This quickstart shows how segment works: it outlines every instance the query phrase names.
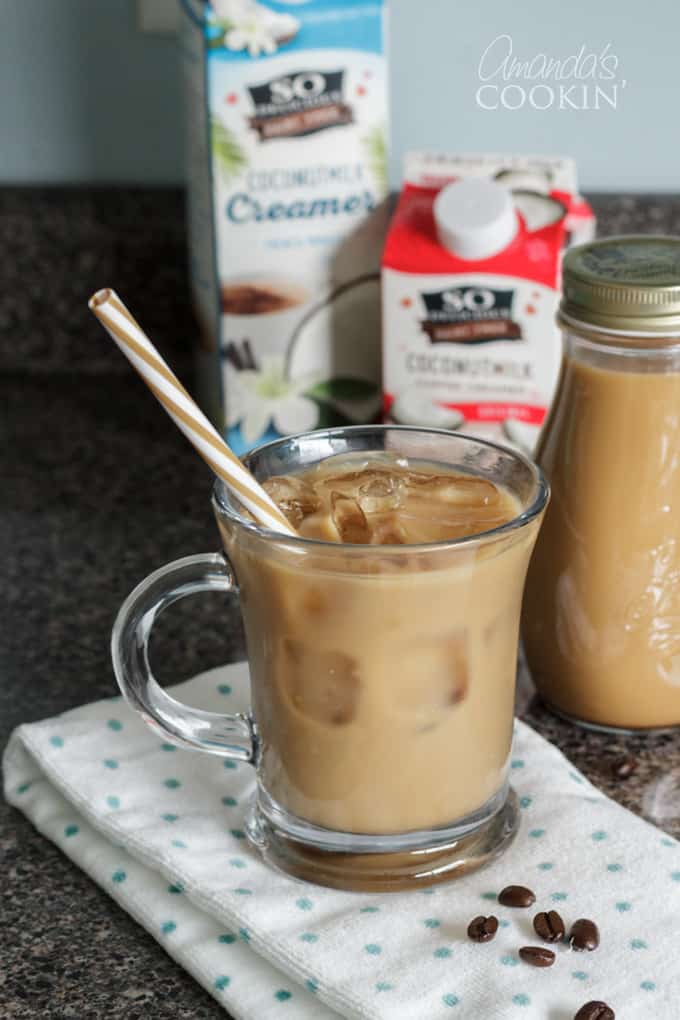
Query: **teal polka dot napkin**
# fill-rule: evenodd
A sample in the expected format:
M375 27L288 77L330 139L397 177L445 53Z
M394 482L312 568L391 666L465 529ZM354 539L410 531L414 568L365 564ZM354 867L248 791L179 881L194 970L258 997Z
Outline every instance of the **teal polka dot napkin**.
M510 851L490 868L448 885L411 893L360 895L309 886L269 870L244 838L244 815L255 784L249 767L179 750L155 736L119 698L79 708L44 722L17 728L4 756L6 797L152 934L158 942L236 1017L255 1020L330 1020L341 1016L358 1020L420 1020L483 1017L495 1020L569 1020L584 1001L603 999L615 1007L617 1020L676 1020L680 1015L680 976L676 939L680 909L680 844L604 797L555 748L523 724L517 722L510 776L521 803L522 828ZM533 969L518 958L518 948L536 942L530 920L537 909L558 909L567 924L580 917L593 917L601 929L601 948L593 953L577 953L559 944L555 966L547 970ZM176 697L206 709L240 711L249 705L247 666L240 664L209 672L175 689ZM529 885L537 894L537 906L524 912L498 905L497 892L508 883ZM495 912L501 922L495 940L484 945L471 944L465 933L470 918Z

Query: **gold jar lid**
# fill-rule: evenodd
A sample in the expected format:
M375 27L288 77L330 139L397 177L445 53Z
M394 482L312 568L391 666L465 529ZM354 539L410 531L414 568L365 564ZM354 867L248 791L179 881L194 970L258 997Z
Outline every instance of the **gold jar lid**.
M563 261L563 294L558 317L563 325L594 330L625 337L671 338L680 336L680 237L648 235L625 235L592 242L569 249Z

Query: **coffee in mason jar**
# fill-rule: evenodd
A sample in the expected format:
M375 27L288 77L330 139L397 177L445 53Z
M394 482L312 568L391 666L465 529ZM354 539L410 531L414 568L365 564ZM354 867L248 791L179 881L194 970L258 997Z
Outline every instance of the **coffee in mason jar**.
M551 485L552 497L528 573L523 612L523 637L529 665L540 694L556 710L580 722L606 728L645 729L680 725L680 362L680 237L628 236L593 242L568 251L564 261L564 293L559 313L564 345L560 382L536 455Z

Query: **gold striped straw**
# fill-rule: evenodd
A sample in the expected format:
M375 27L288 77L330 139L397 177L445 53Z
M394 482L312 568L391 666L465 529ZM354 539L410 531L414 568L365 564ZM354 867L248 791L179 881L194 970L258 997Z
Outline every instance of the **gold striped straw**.
M252 514L258 523L269 529L292 535L296 533L277 506L224 441L187 392L116 293L107 287L96 292L89 301L89 307L179 428L218 477L222 479L233 493Z

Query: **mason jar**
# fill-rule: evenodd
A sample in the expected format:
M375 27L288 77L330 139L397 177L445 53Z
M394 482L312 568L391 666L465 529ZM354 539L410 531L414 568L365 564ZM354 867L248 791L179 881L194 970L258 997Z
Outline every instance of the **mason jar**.
M522 630L527 660L540 696L557 712L583 725L605 729L642 730L680 726L680 237L624 236L594 242L569 250L563 264L563 296L558 317L563 333L563 359L556 396L539 441L536 457L551 485L552 496L529 569L523 608Z

